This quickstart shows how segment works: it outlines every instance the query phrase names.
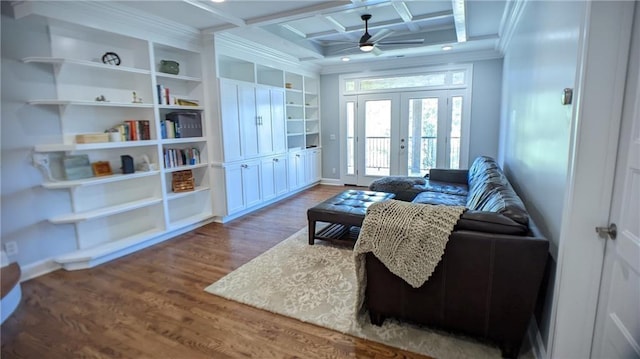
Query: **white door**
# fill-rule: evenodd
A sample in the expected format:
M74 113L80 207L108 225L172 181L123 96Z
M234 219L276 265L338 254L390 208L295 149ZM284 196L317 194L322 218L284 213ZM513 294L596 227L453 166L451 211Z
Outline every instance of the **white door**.
M241 126L243 158L255 157L259 154L258 139L258 116L256 110L256 94L254 86L241 84L242 85L238 85L238 93L239 113Z
M274 184L276 195L281 195L287 193L288 189L288 183L287 172L288 168L287 163L288 163L286 155L282 155L273 159L274 163Z
M350 96L345 96L343 111L346 128L346 137L344 174L342 178L345 183L367 186L374 180L383 176L397 175L423 176L432 168L460 168L467 165L465 145L463 139L464 113L468 108L463 91L450 90L392 93Z
M242 185L242 167L239 165L235 165L224 168L225 178L226 199L227 211L227 215L235 213L245 208L244 195Z
M247 162L241 165L242 171L242 188L244 199L245 208L251 207L261 202L261 189L260 166L260 161L253 161L251 162Z
M262 160L261 167L261 184L262 200L268 200L276 196L276 192L274 178L274 163L275 158L268 158Z
M228 162L242 159L243 155L242 147L241 128L241 124L239 116L238 89L235 83L222 79L220 82L220 100L223 147L223 152L224 160Z
M356 167L357 185L368 186L374 179L399 173L399 153L401 149L400 139L398 135L400 125L399 120L399 93L394 93L363 95L358 96L356 134Z
M285 104L284 93L285 92L273 89L270 91L271 95L271 120L273 152L276 153L284 153L286 150L286 128L284 108Z
M255 92L257 119L258 149L258 153L261 155L267 155L273 153L272 132L271 103L271 95L269 89L263 88L256 88Z
M615 223L617 227L617 235L615 239L607 239L605 254L591 358L640 358L640 15L636 8L635 25L631 50L626 92L624 103L612 204L610 215L610 223Z

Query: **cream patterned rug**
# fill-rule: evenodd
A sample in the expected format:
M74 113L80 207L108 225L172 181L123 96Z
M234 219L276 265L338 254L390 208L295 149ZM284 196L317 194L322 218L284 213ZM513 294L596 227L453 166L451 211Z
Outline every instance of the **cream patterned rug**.
M369 323L368 315L362 314L356 318L355 312L356 286L355 267L352 250L348 248L340 248L318 241L312 246L308 245L307 229L305 228L206 288L207 292L229 299L358 337L437 358L500 358L500 352L497 347L488 346L468 338L448 335L441 332L388 319L380 328Z

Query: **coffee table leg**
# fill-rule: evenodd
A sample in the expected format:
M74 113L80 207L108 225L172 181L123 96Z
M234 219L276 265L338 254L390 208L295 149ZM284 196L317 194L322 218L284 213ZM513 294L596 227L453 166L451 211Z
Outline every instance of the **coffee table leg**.
M314 220L309 219L308 231L309 231L308 235L309 239L308 238L309 244L310 245L314 245L315 233L316 225L316 221Z

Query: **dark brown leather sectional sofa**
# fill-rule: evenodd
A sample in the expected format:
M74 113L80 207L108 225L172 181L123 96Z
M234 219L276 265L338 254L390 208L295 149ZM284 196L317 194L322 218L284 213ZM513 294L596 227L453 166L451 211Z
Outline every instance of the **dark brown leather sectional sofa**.
M370 190L395 193L396 197L418 203L465 205L468 209L459 220L450 237L441 261L428 281L419 288L414 288L392 273L370 252L366 256L367 284L365 298L365 305L374 324L381 324L386 317L393 317L490 340L499 346L504 357L517 357L536 303L548 255L548 240L541 235L529 216L522 202L495 161L488 157L478 157L468 170L431 170L430 177L424 182L412 177L403 186L401 177L372 183Z

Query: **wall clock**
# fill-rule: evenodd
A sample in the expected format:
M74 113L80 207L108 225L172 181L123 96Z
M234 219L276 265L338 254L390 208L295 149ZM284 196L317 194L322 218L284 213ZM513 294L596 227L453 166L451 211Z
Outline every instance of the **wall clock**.
M112 52L106 52L102 57L102 62L105 64L116 65L116 66L120 65L121 61L120 58L116 53Z

